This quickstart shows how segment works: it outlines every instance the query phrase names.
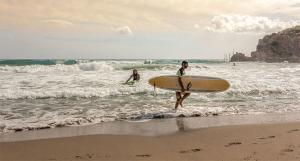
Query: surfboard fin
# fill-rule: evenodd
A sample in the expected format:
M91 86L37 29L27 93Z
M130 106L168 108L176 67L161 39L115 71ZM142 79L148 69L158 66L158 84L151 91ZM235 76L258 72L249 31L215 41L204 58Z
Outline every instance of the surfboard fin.
M154 83L153 87L154 85L154 92L153 90L154 94L153 92L154 96L157 96L156 88L156 84Z

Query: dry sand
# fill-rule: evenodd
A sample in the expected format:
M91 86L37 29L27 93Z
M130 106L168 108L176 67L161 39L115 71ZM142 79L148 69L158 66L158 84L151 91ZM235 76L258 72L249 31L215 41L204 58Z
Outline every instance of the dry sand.
M157 136L139 136L117 135L101 135L81 136L49 139L0 143L0 161L91 161L95 160L104 161L145 161L149 160L156 161L200 161L198 160L210 161L300 161L300 123L283 123L281 124L247 125L230 126L206 128L175 133L171 135Z

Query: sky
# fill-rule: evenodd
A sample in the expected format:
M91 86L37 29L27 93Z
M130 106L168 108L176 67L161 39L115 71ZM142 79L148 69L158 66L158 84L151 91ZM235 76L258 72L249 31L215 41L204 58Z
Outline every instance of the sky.
M300 25L300 0L172 0L0 0L0 59L102 59L219 59L223 59L225 54L236 52L242 52L248 55L255 50L259 39L265 35L298 25Z

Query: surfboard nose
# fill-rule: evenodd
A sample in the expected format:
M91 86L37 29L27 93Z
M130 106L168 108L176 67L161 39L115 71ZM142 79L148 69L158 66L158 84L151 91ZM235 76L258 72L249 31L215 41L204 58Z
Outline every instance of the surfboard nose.
M225 91L229 89L230 87L230 83L226 80L224 80L224 87L225 87L223 91Z

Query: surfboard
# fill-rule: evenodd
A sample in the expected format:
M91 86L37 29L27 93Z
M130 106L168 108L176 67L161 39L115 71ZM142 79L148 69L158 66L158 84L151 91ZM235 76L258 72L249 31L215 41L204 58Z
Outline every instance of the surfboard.
M230 84L226 80L219 78L214 77L198 76L183 76L182 79L183 85L186 90L188 90L184 92L194 92L198 93L203 92L219 92L226 91L230 86ZM152 78L149 80L149 84L158 88L169 90L178 91L182 90L181 89L180 84L179 86L178 76L160 76Z
M130 85L134 85L135 82L133 81L129 81L126 83L123 84Z
M121 83L124 85L133 86L138 82L134 81L129 81L126 83Z

